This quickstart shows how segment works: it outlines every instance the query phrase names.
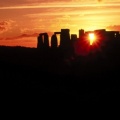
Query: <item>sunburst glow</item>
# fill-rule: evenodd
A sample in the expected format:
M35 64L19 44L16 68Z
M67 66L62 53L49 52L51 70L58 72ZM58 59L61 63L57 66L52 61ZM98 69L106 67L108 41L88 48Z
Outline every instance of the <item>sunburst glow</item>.
M96 38L94 33L89 33L89 35L90 45L92 45Z

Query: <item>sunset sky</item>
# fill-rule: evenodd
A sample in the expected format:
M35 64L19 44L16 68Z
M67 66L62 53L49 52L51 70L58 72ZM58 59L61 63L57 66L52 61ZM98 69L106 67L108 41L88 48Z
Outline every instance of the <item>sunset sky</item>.
M37 47L37 37L39 33L44 32L48 32L50 36L51 36L54 31L60 31L62 27L63 28L67 28L70 29L70 34L74 33L78 34L78 30L81 29L85 29L85 31L98 29L115 30L120 31L120 0L1 0L0 3L0 45L15 46L16 46Z

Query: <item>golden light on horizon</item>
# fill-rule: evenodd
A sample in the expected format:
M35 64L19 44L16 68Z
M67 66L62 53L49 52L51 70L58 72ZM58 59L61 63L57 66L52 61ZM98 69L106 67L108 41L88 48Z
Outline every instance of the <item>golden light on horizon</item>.
M96 38L94 33L89 33L89 35L90 45L92 45Z

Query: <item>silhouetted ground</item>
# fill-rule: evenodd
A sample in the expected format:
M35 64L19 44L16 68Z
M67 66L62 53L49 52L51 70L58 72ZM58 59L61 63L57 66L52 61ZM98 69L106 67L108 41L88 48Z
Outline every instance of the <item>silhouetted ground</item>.
M61 101L87 103L98 103L103 102L108 103L115 102L119 102L120 88L120 55L115 52L105 55L101 53L93 54L86 56L71 57L71 56L67 57L58 49L54 51L50 49L42 52L34 48L14 47L0 47L0 69L1 83L4 82L4 88L14 89L15 92L17 88L28 89L28 92L24 91L24 94L33 96L37 98L36 96L41 96L42 101L57 101L55 100ZM31 90L27 88L33 88Z

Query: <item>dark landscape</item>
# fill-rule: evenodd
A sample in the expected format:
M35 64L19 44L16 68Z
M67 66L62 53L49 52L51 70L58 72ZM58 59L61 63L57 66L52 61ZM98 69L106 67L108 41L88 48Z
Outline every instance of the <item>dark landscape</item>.
M6 89L12 89L16 92L16 89L27 89L28 91L27 95L42 96L41 99L47 101L64 101L71 102L73 101L83 103L83 102L87 103L91 102L93 103L104 102L108 103L115 102L119 102L120 84L120 51L119 42L115 45L113 41L112 44L108 44L105 48L103 47L101 51L94 49L90 46L90 52L86 55L77 55L70 51L74 49L68 51L62 47L58 47L36 48L29 48L17 46L16 47L0 46L0 71L1 81L5 82L4 87ZM39 38L38 41L39 43ZM26 91L22 92L23 93Z

